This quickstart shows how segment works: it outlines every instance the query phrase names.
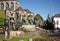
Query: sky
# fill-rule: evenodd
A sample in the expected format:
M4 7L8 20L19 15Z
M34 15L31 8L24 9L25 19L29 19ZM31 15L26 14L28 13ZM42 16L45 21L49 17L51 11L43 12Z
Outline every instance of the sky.
M39 13L43 18L45 21L47 18L48 14L50 14L50 7L51 9L51 16L55 16L53 15L60 13L60 0L18 0L20 4L21 7L25 9L29 9L30 11L34 13L34 15L38 14Z

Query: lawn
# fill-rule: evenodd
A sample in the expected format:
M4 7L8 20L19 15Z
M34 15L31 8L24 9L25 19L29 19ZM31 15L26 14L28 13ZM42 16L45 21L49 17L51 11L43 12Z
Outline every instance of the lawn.
M0 38L0 41L4 40Z
M0 11L0 25L3 26L5 17L5 12L1 10Z
M18 38L6 39L8 41L17 41L21 40L28 41L29 38L35 39L38 38L46 38L46 36L22 36ZM2 41L2 39L0 39L0 41Z

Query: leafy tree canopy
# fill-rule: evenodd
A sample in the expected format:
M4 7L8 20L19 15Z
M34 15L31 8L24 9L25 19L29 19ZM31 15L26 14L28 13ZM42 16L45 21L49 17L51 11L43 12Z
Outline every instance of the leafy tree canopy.
M38 13L35 17L36 20L43 20L42 15L41 17Z

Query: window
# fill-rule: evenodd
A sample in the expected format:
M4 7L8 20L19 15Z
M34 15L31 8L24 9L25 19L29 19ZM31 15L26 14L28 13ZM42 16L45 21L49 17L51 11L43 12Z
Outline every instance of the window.
M17 6L17 3L16 4Z
M17 4L17 2L15 7L17 10L18 5Z
M16 19L18 19L18 13L16 11Z
M11 4L11 9L14 10L14 5L12 1Z
M10 18L10 20L14 20L14 18Z
M9 9L9 5L10 4L6 3L6 9Z
M1 3L1 10L4 10L4 5L5 4Z
M13 16L13 14L10 15Z
M59 21L57 21L57 26L59 23Z

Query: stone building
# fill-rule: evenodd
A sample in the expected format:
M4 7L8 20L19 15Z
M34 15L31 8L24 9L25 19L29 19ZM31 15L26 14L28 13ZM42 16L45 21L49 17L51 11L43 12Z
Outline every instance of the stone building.
M18 1L16 0L0 0L0 10L6 11L5 12L6 17L5 24L7 21L8 25L9 26L5 25L5 29L7 30L8 28L12 30L15 30L16 29L16 25L21 24L18 22L21 22L23 18L27 20L28 16L32 15L30 16L32 16L31 19L34 20L34 16L33 12L32 12L27 9L23 9L23 8L18 5L20 5Z
M29 11L28 9L24 9L20 7L19 8L15 10L15 12L20 14L21 19L21 21L23 16L25 19L30 15L31 15L33 20L34 16L33 12Z
M15 10L19 7L19 2L16 0L0 0L0 10L6 10L10 8L10 9Z

